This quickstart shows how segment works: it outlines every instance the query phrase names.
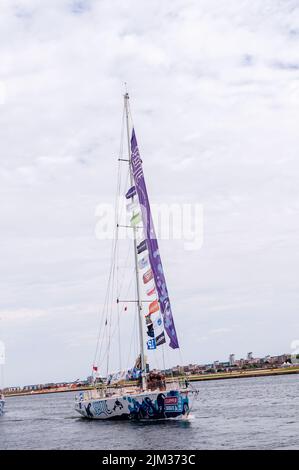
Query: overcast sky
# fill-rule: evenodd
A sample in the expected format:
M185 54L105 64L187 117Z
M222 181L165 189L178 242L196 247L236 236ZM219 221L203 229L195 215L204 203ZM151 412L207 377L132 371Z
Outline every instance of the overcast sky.
M231 352L243 358L249 350L258 355L291 352L291 341L299 338L299 252L298 247L299 211L298 110L299 98L299 0L176 0L168 1L0 0L0 136L1 148L0 171L0 236L1 336L6 345L6 385L76 379L88 375L95 347L99 308L103 302L109 264L108 243L95 239L97 204L113 202L121 122L123 83L128 82L133 116L151 199L155 203L198 203L203 205L204 241L200 251L186 251L182 241L162 242L161 249L184 363L226 360Z

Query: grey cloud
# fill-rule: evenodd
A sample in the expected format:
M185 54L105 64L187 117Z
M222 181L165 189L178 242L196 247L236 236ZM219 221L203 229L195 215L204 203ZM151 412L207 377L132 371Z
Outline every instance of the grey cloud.
M133 116L148 183L152 202L198 202L204 205L204 242L200 251L184 252L183 242L161 242L161 250L177 325L186 363L225 359L231 351L244 356L246 349L262 354L286 352L298 332L295 320L298 314L298 124L299 95L296 69L298 61L298 2L273 0L253 1L146 1L87 2L22 0L1 2L0 31L1 76L7 93L0 109L1 160L0 165L1 274L1 311L15 318L14 323L4 322L2 334L7 344L7 381L12 384L77 378L88 374L94 351L99 309L105 296L110 245L95 239L95 208L100 202L113 203L121 122L123 83L128 82ZM209 331L223 328L232 329L216 341L210 341ZM30 371L21 376L19 364L24 361L30 365ZM33 312L30 322L23 322L26 312ZM36 361L35 348L41 348L40 363ZM176 363L178 359L171 354L167 362ZM124 321L124 334L131 336Z

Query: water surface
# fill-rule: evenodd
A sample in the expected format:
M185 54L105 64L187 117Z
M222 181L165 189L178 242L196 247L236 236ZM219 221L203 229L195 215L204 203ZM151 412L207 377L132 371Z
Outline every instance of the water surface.
M90 421L80 418L73 409L74 393L66 393L6 398L6 413L0 419L0 449L161 449L173 450L178 449L299 449L299 401L298 397L299 375L234 379L194 383L200 390L198 401L195 403L190 421L168 421L156 423L138 423L122 421L118 422Z

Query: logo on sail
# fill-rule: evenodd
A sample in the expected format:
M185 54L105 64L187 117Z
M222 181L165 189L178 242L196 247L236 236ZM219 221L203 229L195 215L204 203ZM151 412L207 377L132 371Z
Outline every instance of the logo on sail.
M156 349L156 342L155 338L148 340L147 343L147 348L148 350L152 350Z
M154 285L148 288L146 294L147 292L147 296L152 296L156 291L156 289Z
M143 240L137 247L137 253L140 254L147 249L147 245L145 240Z
M135 196L136 194L136 190L135 186L134 186L130 188L127 192L125 196L128 200L129 199Z
M151 302L149 306L149 315L150 315L158 311L159 309L159 304L157 300L154 300L156 301Z
M148 283L149 281L153 279L153 273L151 269L149 269L143 276L143 280L144 284Z
M155 338L156 343L156 347L157 346L164 344L166 342L165 337L165 335L163 331L162 333Z
M138 265L139 269L143 269L147 267L148 265L148 258L147 256L142 258L138 261Z

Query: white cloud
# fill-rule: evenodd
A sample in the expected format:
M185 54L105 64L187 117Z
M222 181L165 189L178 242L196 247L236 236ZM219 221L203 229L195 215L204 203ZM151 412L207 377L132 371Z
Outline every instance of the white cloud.
M57 373L62 379L72 361L70 374L83 376L93 348L88 339L97 328L97 306L103 302L109 261L109 245L94 238L94 208L101 202L113 202L122 108L123 82L128 83L134 120L146 171L151 199L157 203L194 202L204 204L204 243L201 251L188 253L178 242L161 244L177 326L187 361L208 361L228 355L228 346L243 355L243 348L281 353L291 341L298 303L298 125L299 73L298 42L299 3L294 0L209 0L161 2L129 1L102 2L78 0L2 0L0 20L0 70L6 93L0 107L1 160L0 164L1 276L1 311L18 313L13 328L20 341L18 348L22 351L22 324L31 312L47 312L46 316L30 318L44 321L57 332L56 318L59 310L61 336L58 351L45 350L43 359L51 357L49 375ZM224 324L229 328L239 322L238 338L231 331L224 334L225 341L197 348L196 341ZM77 342L77 330L82 333L82 349L70 359L65 343ZM18 382L18 358L14 357L7 372L9 381ZM45 334L41 322L36 321L33 330L26 330L28 338L36 339ZM31 381L39 381L41 370L27 351L31 366ZM266 338L257 332L255 326L261 320L273 326ZM65 313L74 304L75 330L69 328L71 314ZM89 304L87 317L77 314ZM194 342L189 341L191 323ZM47 337L46 348L51 348L51 339Z

